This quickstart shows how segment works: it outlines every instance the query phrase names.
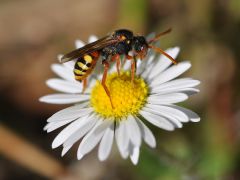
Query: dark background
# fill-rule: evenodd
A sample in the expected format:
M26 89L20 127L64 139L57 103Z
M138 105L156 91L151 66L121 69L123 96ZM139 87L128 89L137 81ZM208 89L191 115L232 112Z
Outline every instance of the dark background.
M240 0L204 0L200 1L184 0L177 1L173 0L120 0L116 1L106 0L93 1L87 0L30 0L0 0L0 179L6 180L13 179L137 179L240 179L239 133L240 105L239 61L240 55ZM153 150L145 146L141 148L140 160L138 166L133 166L129 160L122 160L115 148L106 162L102 163L97 160L97 152L93 152L80 161L76 160L76 145L65 157L61 158L61 148L51 151L51 143L58 131L48 134L42 130L49 116L64 107L39 103L38 97L54 92L45 86L45 80L54 76L50 69L51 64L57 62L57 55L68 51L74 48L74 40L79 39L87 41L89 35L94 34L100 37L118 28L126 28L145 35L151 32L160 32L170 27L174 28L173 32L161 39L161 47L181 46L181 52L178 61L191 60L192 68L185 75L201 80L200 92L181 105L190 108L201 116L201 123L188 123L182 128L170 133L150 126L157 139L157 148Z

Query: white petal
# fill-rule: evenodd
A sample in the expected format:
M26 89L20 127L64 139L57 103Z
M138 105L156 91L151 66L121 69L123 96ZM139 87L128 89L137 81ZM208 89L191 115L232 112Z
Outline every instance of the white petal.
M44 126L43 130L45 131L50 127L56 123L57 122L50 122L52 123L48 123Z
M51 67L54 72L60 77L64 79L69 81L73 81L76 82L75 78L74 80L74 75L73 70L69 70L71 69L65 67L62 65L57 64L53 64Z
M158 85L171 80L177 77L186 71L191 67L191 64L190 63L185 61L185 62L178 63L177 65L174 65L167 69L167 70L163 72L155 78L153 80L150 84L151 87Z
M148 98L148 102L151 104L167 104L178 103L186 100L187 98L188 100L188 95L187 95L183 93L172 93L168 94L162 94L150 95Z
M123 158L126 159L128 155L128 150L127 150L129 142L129 137L126 126L125 127L125 123L124 121L126 120L122 120L117 124L116 133L116 142L120 153Z
M141 66L145 66L142 68L140 66L140 69L142 69L141 76L145 78L145 79L149 79L149 75L153 72L151 72L154 67L156 63L157 62L158 62L160 57L163 57L161 56L155 56L157 55L155 51L152 49L150 49L146 58L145 57ZM166 66L165 67L163 62L162 66L167 68L170 65ZM156 44L161 44L158 42L157 42ZM170 50L166 50L167 53ZM158 46L160 45L156 45Z
M110 120L103 120L105 121L99 120L91 131L85 136L80 144L79 148L77 153L78 159L79 160L86 154L90 152L98 143L101 139L106 129L110 126L111 122Z
M65 128L57 135L52 144L52 148L56 148L57 147L64 143L64 141L68 138L80 128L83 126L87 123L88 123L89 116L85 116L85 117L80 118L76 120L69 125Z
M85 94L50 94L52 95L47 95L40 98L39 101L42 102L53 104L68 104L77 103L83 101L89 100L90 96Z
M76 50L77 49L82 47L86 44L84 42L80 40L76 40L75 43Z
M111 65L108 71L110 75L112 73L113 73L117 71L116 65L115 64L111 64Z
M173 105L170 106L172 107L179 110L180 111L181 111L185 114L187 115L190 120L190 121L195 122L199 122L200 121L200 117L194 112L190 110L179 106Z
M89 44L90 43L94 42L98 40L98 37L94 35L91 35L88 40Z
M158 75L162 72L173 63L166 57L167 56L161 55L155 62L153 67L150 72L152 72L149 75L148 79L151 79ZM180 50L179 46L174 48L170 48L166 50L167 55L168 54L175 59L176 59L177 56Z
M153 62L156 56L155 53L150 54L150 52L148 52L149 55L141 61L140 68L139 66L136 72L137 76L138 75L142 74L140 75L145 78L148 77L149 72L150 73ZM152 51L151 49L150 51Z
M151 107L153 108L145 107L143 109L144 111L154 114L158 115L165 118L175 126L175 127L182 128L183 125L182 125L181 121L171 114L160 110L158 108L154 108L154 106Z
M137 165L139 159L139 155L140 151L138 146L133 146L130 142L129 146L130 158L133 164L136 165Z
M74 67L76 62L76 60L71 60L73 61L69 61L62 64L65 68L69 69L69 71L73 72L70 74L73 74ZM72 80L76 82L75 78L74 77L73 75L73 79L75 80Z
M140 61L142 60L137 60L136 65L137 69L140 68L142 62Z
M148 108L153 109L159 112L164 114L165 113L170 115L177 119L181 122L188 122L189 120L188 116L184 113L176 108L175 109L173 105L172 108L170 105L166 106L162 105L158 105L146 104L146 107L150 107Z
M93 115L94 116L92 116L88 118L88 122L86 123L82 126L76 131L68 138L67 139L63 144L62 156L66 154L64 153L68 153L67 152L74 144L75 143L82 138L85 134L91 130L97 121L98 119L97 117Z
M180 89L180 92L182 92L188 95L189 96L190 96L199 92L200 92L200 90L195 88L183 88L185 89Z
M81 114L88 115L85 112L87 111L89 113L92 112L88 110L92 108L87 108L86 110L86 105L87 107L89 103L87 102L85 103L83 103L72 106L69 107L57 112L54 114L49 118L48 118L47 122L50 122L62 120L66 120L70 118L70 119L73 118L80 117L83 115ZM72 115L75 114L77 115Z
M69 111L63 114L55 114L50 117L47 121L50 122L58 122L62 121L71 120L71 121L81 117L86 116L92 113L93 111L93 109L91 108L83 108L73 111Z
M185 94L189 96L190 96L199 92L200 92L199 89L193 88L187 88L179 89L175 89L171 88L173 89L160 90L156 91L151 91L150 94L156 95L167 94L174 93L178 93L180 92Z
M137 122L140 128L141 134L144 140L150 147L155 148L156 146L156 140L150 129L138 118L137 118L136 122Z
M61 127L73 121L74 120L65 120L67 121L62 121L52 122L48 123L44 128L44 130L48 131L46 132L48 133L53 131L59 128L60 127Z
M123 66L123 70L126 71L132 70L131 69L131 61L130 60L126 60L126 61Z
M82 85L78 82L77 81L75 82L63 80L62 79L52 78L54 79L50 79L46 81L47 85L51 88L58 91L66 93L81 93L82 91Z
M170 131L174 130L174 128L173 124L172 124L164 118L160 116L154 114L141 110L140 113L145 119L154 125L160 128Z
M95 85L97 80L97 78L92 75L90 75L90 78L89 78L87 87L85 91L85 94L90 94L92 89Z
M159 93L168 92L173 90L178 91L180 89L191 88L197 86L200 82L200 81L189 78L180 78L182 79L178 79L174 80L161 84L158 86L153 86L152 89L151 93Z
M87 119L87 123L86 123L82 126L74 133L65 141L63 145L64 147L71 146L75 143L81 138L90 130L91 130L96 123L98 120L99 122L99 117L95 116L96 115L92 115Z
M113 142L114 134L114 123L112 123L106 130L100 143L98 151L98 156L100 161L103 161L107 159L111 151L112 146Z
M134 117L130 115L127 119L125 123L129 136L129 137L131 141L134 146L140 146L141 144L141 132L137 123Z
M61 154L62 157L70 150L72 146L66 146L68 147L63 147Z

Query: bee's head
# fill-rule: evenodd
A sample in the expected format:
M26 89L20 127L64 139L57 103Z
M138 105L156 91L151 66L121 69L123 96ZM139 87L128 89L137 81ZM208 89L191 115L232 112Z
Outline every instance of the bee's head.
M145 38L146 37L140 36L134 36L132 44L133 49L137 56L141 59L142 59L146 56L148 49L148 44Z

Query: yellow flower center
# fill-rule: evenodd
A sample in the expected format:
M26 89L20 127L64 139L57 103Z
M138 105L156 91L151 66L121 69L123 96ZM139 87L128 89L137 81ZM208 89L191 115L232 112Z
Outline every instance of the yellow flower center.
M137 114L146 102L147 97L148 93L148 87L142 78L135 77L133 84L131 81L131 77L129 72L122 72L119 76L116 72L107 76L106 84L109 90L113 105L114 108L112 108L110 100L100 82L98 81L92 90L91 95L91 104L96 112L100 114L100 115L104 117L108 117L119 118L127 116L130 114Z

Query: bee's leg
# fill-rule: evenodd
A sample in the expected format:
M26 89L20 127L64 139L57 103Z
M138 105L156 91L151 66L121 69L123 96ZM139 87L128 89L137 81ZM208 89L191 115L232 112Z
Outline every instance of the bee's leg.
M121 64L120 57L120 56L121 55L117 54L112 57L112 61L116 61L116 65L118 76L120 75Z
M82 93L84 93L86 89L87 85L87 78L83 79L83 88Z
M134 56L126 55L126 59L129 60L131 60L131 83L133 84L134 83L134 79L136 70L136 58Z
M176 65L177 63L177 62L173 57L168 54L163 50L160 48L150 45L149 44L149 48L151 48L157 52L161 53L162 54L172 61L172 63Z
M111 97L110 92L107 87L106 84L106 80L109 67L109 63L107 61L103 61L104 69L102 80L102 85L104 89L110 100L110 101L112 108L114 108L113 105Z
M134 83L134 79L136 71L136 60L134 56L131 60L131 83L133 84Z
M121 64L120 57L120 56L121 55L117 54L112 57L112 61L116 61L116 65L118 76L120 75Z
M133 56L127 55L126 56L126 60L132 60L133 58Z

